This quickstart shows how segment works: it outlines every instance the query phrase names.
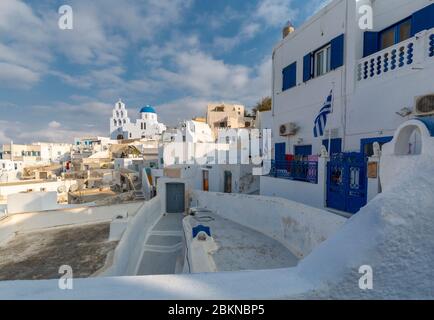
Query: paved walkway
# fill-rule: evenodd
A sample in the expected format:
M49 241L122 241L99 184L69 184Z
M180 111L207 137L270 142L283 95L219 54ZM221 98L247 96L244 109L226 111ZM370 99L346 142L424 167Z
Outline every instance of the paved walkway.
M292 267L297 265L298 261L297 257L279 242L261 233L239 224L221 217L215 214L206 212L198 214L196 223L205 225L210 227L212 236L217 246L217 250L209 255L213 259L218 271L264 270L265 269L274 269Z
M162 216L150 233L150 235L145 244L141 260L139 264L137 274L140 275L151 275L172 274L176 273L178 266L182 268L183 260L183 239L182 224L183 214L167 214Z

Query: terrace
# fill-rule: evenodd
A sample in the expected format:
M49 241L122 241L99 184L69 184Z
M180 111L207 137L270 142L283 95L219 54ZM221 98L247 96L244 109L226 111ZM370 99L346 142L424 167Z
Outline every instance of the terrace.
M422 32L406 40L359 60L357 67L357 79L359 83L363 83L372 79L382 78L388 75L396 75L397 72L402 72L422 68L425 63L434 62L434 29L430 29Z

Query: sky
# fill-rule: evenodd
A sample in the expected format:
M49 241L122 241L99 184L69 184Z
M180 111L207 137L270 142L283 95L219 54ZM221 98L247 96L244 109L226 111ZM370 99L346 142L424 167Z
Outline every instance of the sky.
M160 121L170 126L182 120L205 115L206 105L212 102L238 103L251 107L262 98L271 95L271 55L273 47L281 38L281 29L289 20L297 27L329 1L322 0L93 0L0 0L0 143L9 143L12 139L15 143L48 142L72 142L73 138L85 135L109 136L109 120L114 104L121 98L126 104L133 122L141 107L148 104L153 105L157 111ZM58 9L65 3L73 8L73 30L61 30L58 26L59 16Z

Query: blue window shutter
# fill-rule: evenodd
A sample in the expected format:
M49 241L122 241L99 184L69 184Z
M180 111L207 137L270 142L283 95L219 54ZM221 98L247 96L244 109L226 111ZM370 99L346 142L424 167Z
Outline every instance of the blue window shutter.
M434 28L434 4L432 4L416 12L412 15L412 35L414 35L421 31L426 30L433 28Z
M283 76L282 91L284 91L291 88L296 86L296 62L293 63L285 68L284 68L282 72Z
M363 56L366 57L379 51L379 33L377 32L372 32L368 31L364 33L364 47Z
M331 41L331 69L333 70L338 68L344 65L344 34L342 34Z
M309 81L312 77L312 53L310 53L305 56L304 55L303 64L303 82L305 82Z

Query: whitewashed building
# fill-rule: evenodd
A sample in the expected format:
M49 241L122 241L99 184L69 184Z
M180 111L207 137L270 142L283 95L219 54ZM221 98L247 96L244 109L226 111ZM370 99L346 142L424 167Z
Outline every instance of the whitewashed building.
M355 212L380 190L376 166L367 166L366 162L374 155L375 148L391 140L394 132L402 123L413 117L428 116L434 112L434 4L428 0L407 0L355 1L335 0L317 13L299 28L282 39L274 48L273 55L272 109L274 158L276 162L275 177L283 172L292 179L284 182L268 177L261 179L261 193L282 196L310 204L311 197L305 197L312 185L305 189L306 181L317 185L317 204L342 211ZM408 153L420 153L420 139L415 133L408 145ZM312 163L296 162L291 170L288 163L294 160L305 161ZM318 156L322 154L325 159L323 168ZM305 199L300 199L296 193L301 193ZM299 192L292 193L286 190L294 190ZM352 167L349 163L359 163ZM333 156L329 162L328 155Z
M71 144L63 143L44 143L40 142L34 144L40 146L40 150L41 158L43 162L54 163L64 162L70 160L71 156L72 146Z
M140 109L140 116L138 120L132 121L128 115L128 111L124 103L120 99L114 107L112 116L110 119L110 135L112 139L122 140L125 139L143 139L141 138L153 139L157 138L166 130L166 126L163 124L158 122L158 117L154 108L148 105Z
M18 161L6 160L0 159L0 183L4 183L18 180L22 175L24 167L24 162L22 161Z

